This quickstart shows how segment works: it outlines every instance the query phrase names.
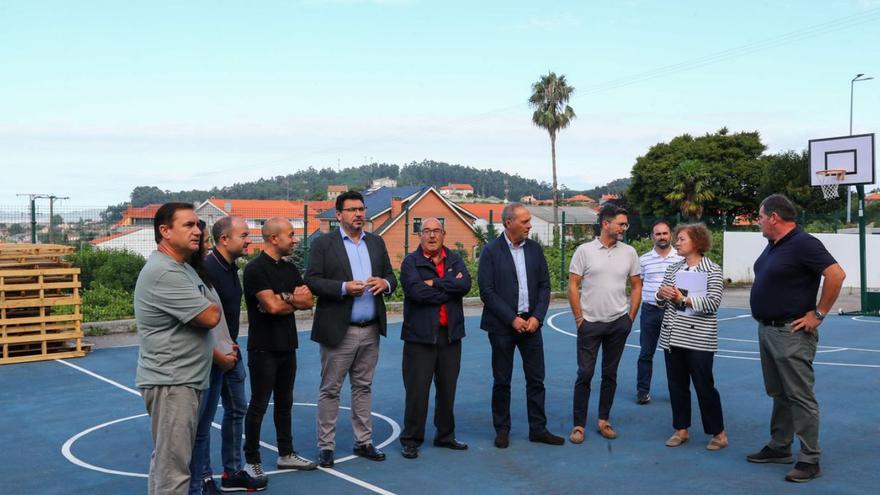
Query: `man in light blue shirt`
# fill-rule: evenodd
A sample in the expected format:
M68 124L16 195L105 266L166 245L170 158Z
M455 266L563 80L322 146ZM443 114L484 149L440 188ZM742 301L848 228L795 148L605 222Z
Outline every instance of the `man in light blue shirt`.
M640 352L637 364L637 403L642 405L650 403L650 389L652 374L652 364L658 341L664 310L657 306L655 296L665 274L667 267L682 260L680 256L673 251L671 243L671 227L665 220L659 220L652 226L652 238L654 247L639 258L642 282L642 302L640 320Z
M509 238L505 231L504 236L514 261L515 268L518 284L518 313L527 313L529 310L529 302L528 279L527 274L524 248L525 242L523 241L514 244Z

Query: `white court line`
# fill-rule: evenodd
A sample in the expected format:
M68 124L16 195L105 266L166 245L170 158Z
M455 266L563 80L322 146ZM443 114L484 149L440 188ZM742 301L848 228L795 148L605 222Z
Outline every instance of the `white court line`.
M147 477L141 473L131 473L101 468L81 461L70 452L70 446L79 438L93 431L109 425L147 415L141 414L111 421L88 429L72 437L62 447L62 454L69 460L79 466L110 474L119 474L128 476ZM372 484L331 468L325 468L318 466L319 470L381 495L395 495L394 493ZM54 360L134 395L142 397L138 391L91 371L59 359ZM400 426L388 417L375 413L371 413L392 424L392 436L376 448L380 448L394 441L400 433ZM277 447L261 441L260 445L278 453ZM337 460L341 462L357 457L353 455ZM280 470L267 473L272 474L283 472L287 472L291 470ZM212 422L212 426L219 429L220 425Z
M813 365L820 365L844 367L869 368L880 368L880 365L852 363L824 362L820 361L814 361ZM576 334L566 331L556 326L553 322L557 316L572 312L569 310L564 310L550 316L546 321L546 325L555 331L573 337L577 337ZM756 357L736 356L721 354L727 352L744 352L746 353L754 351L738 351L720 350L716 352L716 357L724 358L757 361L761 359ZM880 352L880 351L869 349L861 349L832 347L830 351L817 351L817 353L822 352L838 352L846 350L860 350L866 352ZM630 344L626 344L627 347L636 348L640 349L640 345ZM741 315L733 318L725 318L725 320L747 317L751 315ZM751 341L739 339L748 342L758 342L756 341Z

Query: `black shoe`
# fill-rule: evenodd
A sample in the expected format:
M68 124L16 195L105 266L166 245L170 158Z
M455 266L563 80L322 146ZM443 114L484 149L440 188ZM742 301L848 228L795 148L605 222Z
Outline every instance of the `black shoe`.
M468 445L455 439L452 440L445 442L438 441L434 440L434 446L444 448L455 450L468 450Z
M494 441L494 445L498 448L505 449L503 448L508 448L509 444L509 431L499 431L496 436Z
M644 405L650 403L651 399L650 395L648 393L644 392L639 392L637 395L637 404L642 405Z
M543 443L551 445L564 445L564 439L549 432L550 431L545 430L544 432L536 434L529 433L529 440L532 442Z
M402 456L407 459L416 459L418 456L418 447L414 445L404 445L402 449Z
M211 477L203 480L202 489L202 495L219 495L220 491L218 490L214 481Z
M334 451L329 449L322 449L319 454L318 463L320 467L328 468L334 466Z
M750 454L746 456L748 462L757 463L772 463L789 464L793 462L793 456L789 453L781 452L773 449L767 446L765 446L758 452Z
M258 480L250 476L243 470L239 470L231 473L224 472L221 481L220 490L223 492L244 491L249 492L266 490L267 484L267 480Z
M354 447L353 451L355 455L374 461L384 461L386 457L384 453L380 450L375 448L372 444L367 444Z
M804 462L797 462L794 468L788 472L785 478L786 481L802 483L807 482L813 479L821 476L820 468L818 463L812 464Z

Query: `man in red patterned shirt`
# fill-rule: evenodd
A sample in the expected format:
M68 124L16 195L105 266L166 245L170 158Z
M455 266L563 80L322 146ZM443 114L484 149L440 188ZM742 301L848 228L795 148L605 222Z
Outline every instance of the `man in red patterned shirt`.
M403 432L400 437L403 458L412 459L418 457L418 449L424 440L430 388L433 379L436 385L436 395L434 419L436 430L433 445L457 450L466 450L468 445L455 439L453 408L461 358L461 340L465 335L462 301L471 288L471 277L461 256L444 246L445 231L442 223L437 218L427 218L422 223L419 247L405 258L402 264L400 278L404 293L403 323L401 337L404 341L402 372L406 394Z

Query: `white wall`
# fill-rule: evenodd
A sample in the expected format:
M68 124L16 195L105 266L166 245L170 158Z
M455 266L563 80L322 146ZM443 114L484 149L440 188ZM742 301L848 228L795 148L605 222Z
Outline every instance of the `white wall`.
M754 262L768 243L760 232L724 232L723 276L735 282L750 282L754 280L753 268ZM844 282L844 287L860 287L859 235L855 234L812 234L821 241L846 272L847 276ZM867 277L867 287L872 288L880 288L880 266L878 260L880 256L880 235L868 235L866 239Z
M147 258L156 250L156 245L153 228L144 228L103 242L94 246L98 249L114 249L121 250L126 249L131 252L135 253Z

